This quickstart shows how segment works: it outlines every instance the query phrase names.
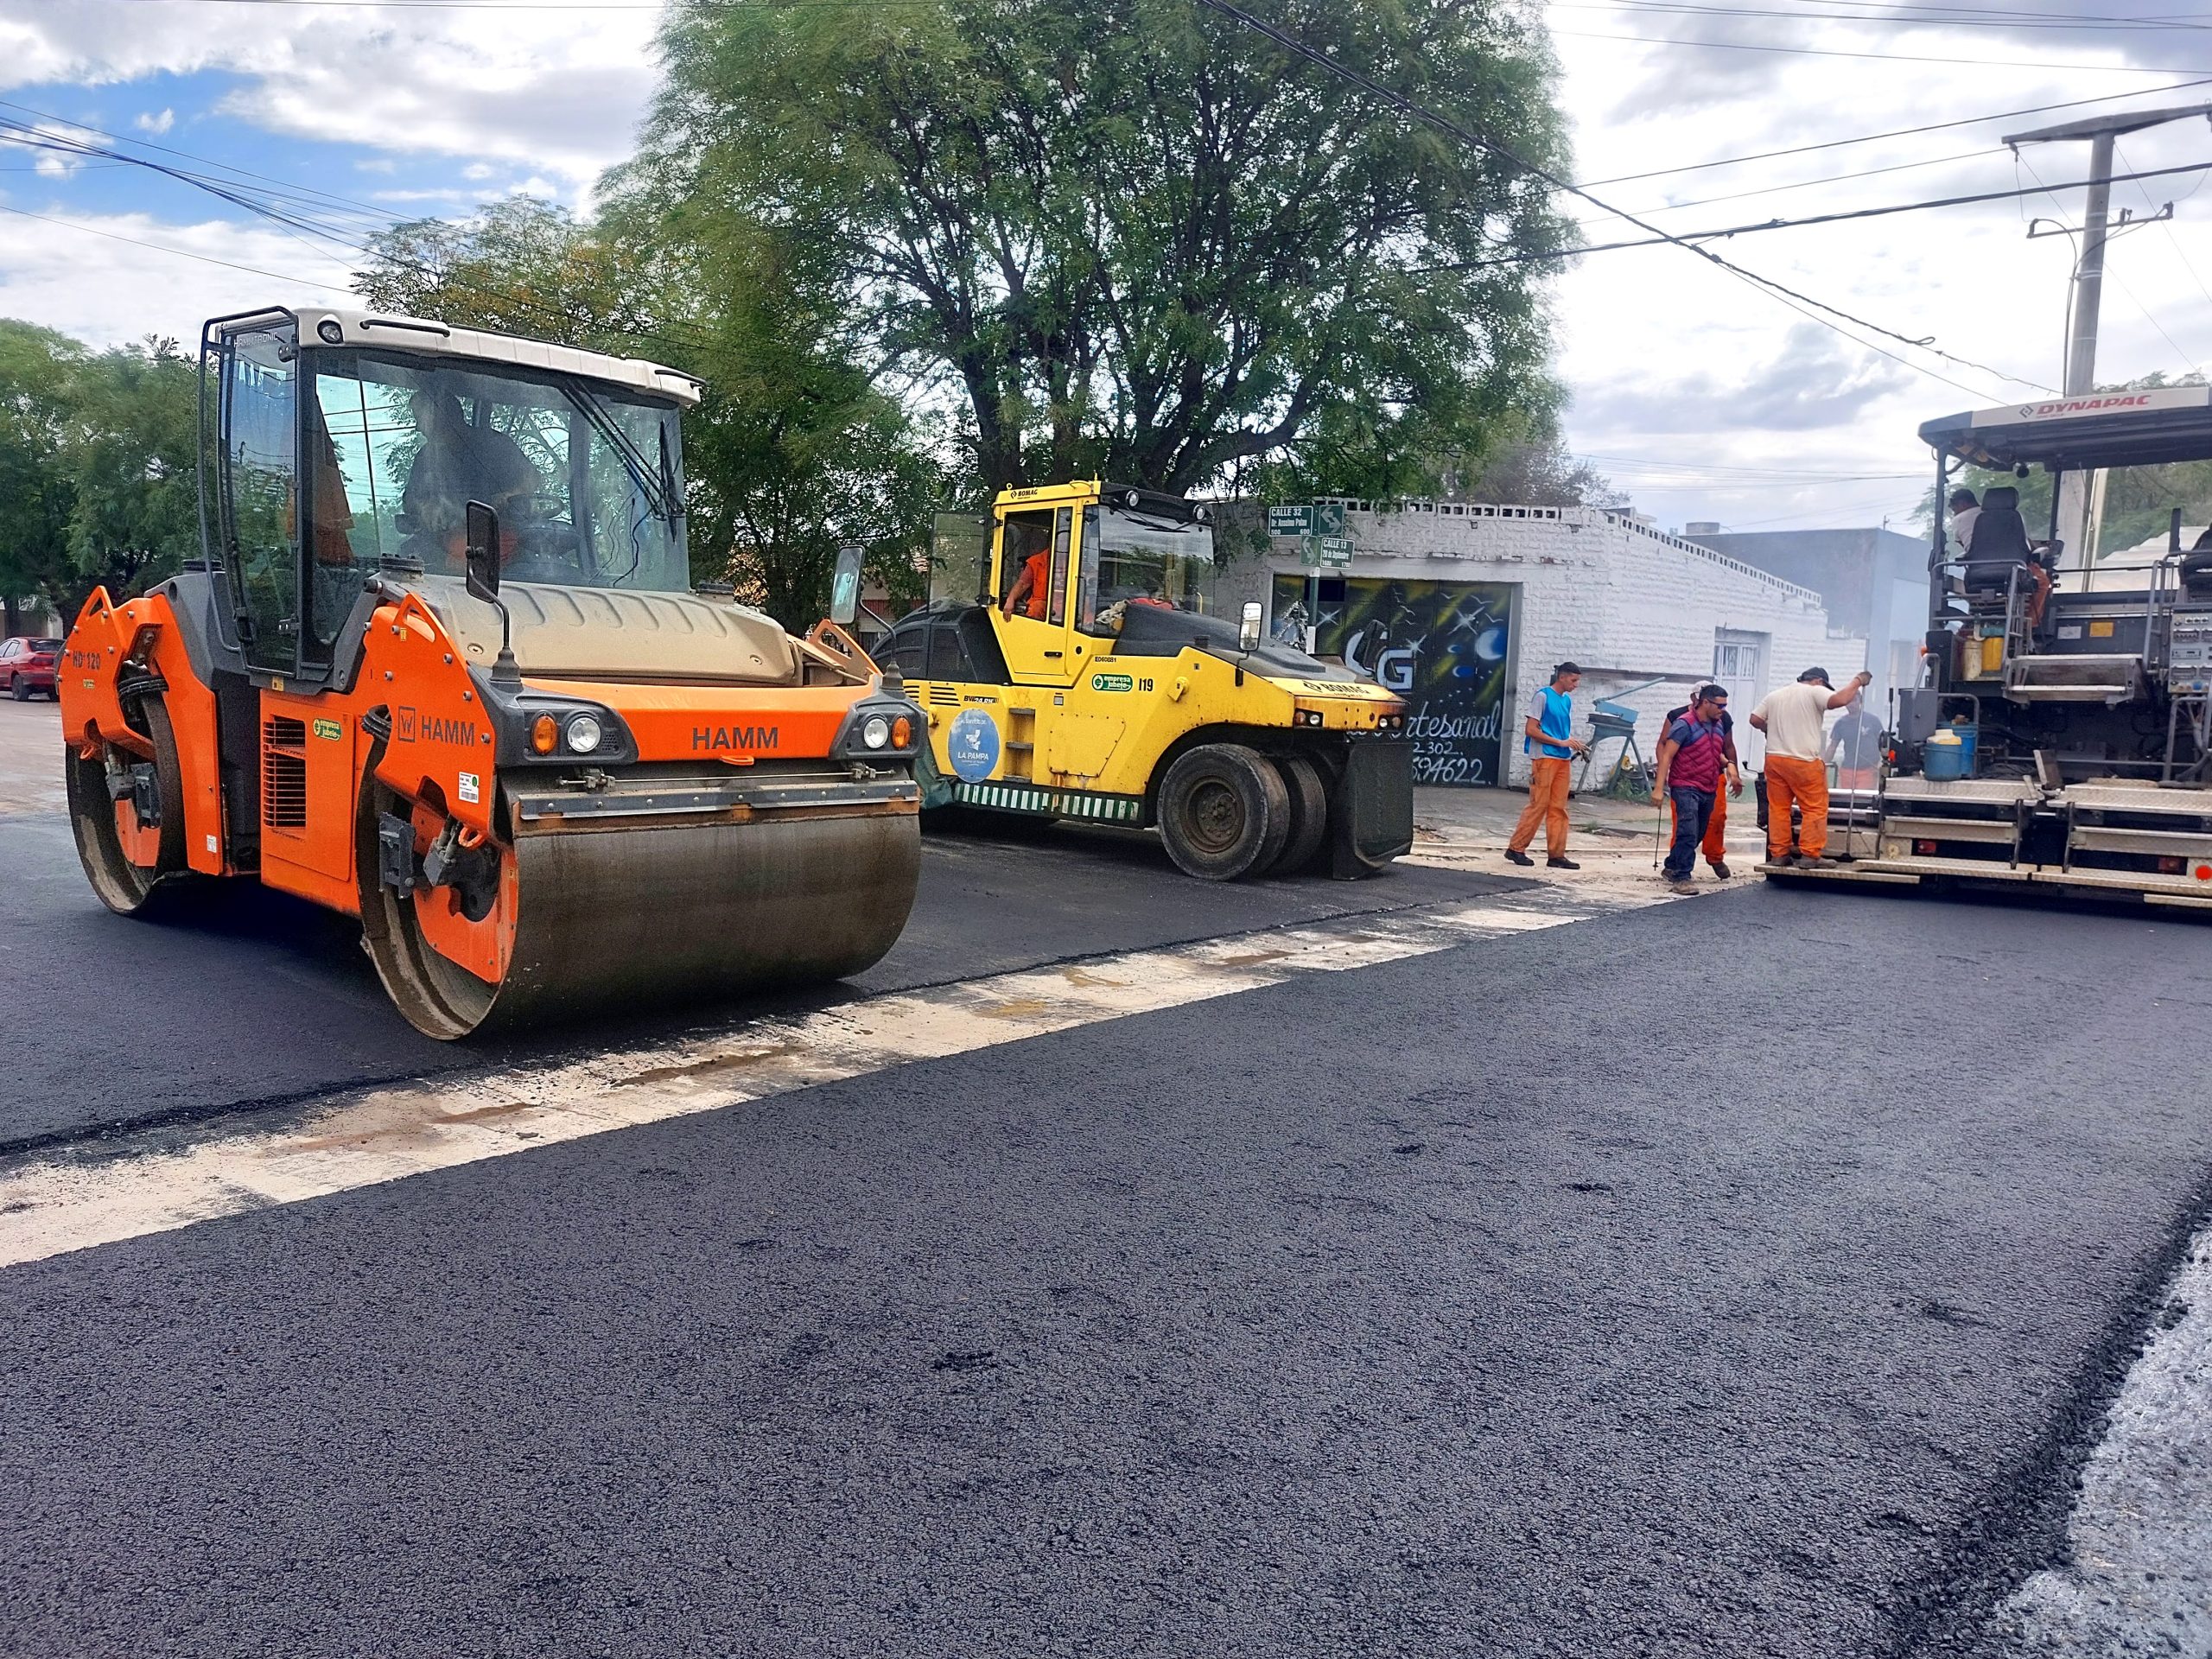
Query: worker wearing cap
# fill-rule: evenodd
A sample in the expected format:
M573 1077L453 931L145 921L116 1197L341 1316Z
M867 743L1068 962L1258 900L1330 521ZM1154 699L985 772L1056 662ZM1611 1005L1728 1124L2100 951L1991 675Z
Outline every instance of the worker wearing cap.
M1676 892L1689 892L1694 861L1723 781L1738 782L1725 724L1726 691L1714 683L1700 688L1687 713L1670 721L1658 748L1653 802L1670 801L1675 810L1675 834L1662 874Z
M1529 802L1510 839L1505 855L1509 861L1523 867L1534 864L1527 851L1540 823L1545 830L1548 868L1573 870L1580 867L1566 856L1569 824L1567 804L1569 795L1568 766L1573 756L1586 752L1587 742L1572 736L1572 694L1580 683L1581 671L1573 661L1555 664L1549 684L1537 694L1535 710L1524 720L1524 752L1531 756Z
M1727 817L1727 801L1731 793L1740 798L1744 788L1738 753L1733 736L1732 715L1727 711L1725 689L1715 685L1707 689L1719 694L1726 790L1715 789L1710 816L1701 842L1701 853L1718 879L1726 880L1732 874L1726 861L1726 834ZM1694 713L1699 704L1695 696L1688 703L1669 710L1659 726L1662 743L1677 721Z
M1789 864L1792 805L1802 815L1797 837L1798 863L1810 865L1824 861L1828 801L1823 743L1826 714L1849 705L1872 680L1871 672L1862 671L1841 690L1834 690L1825 668L1806 669L1796 683L1770 692L1750 717L1752 727L1765 734L1770 862Z

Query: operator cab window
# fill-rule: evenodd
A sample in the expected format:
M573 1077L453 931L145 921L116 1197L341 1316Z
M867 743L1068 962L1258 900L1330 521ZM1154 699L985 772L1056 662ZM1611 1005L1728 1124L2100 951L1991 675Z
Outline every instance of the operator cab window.
M1065 616L1065 584L1068 537L1068 511L1046 508L1008 512L1004 518L1001 564L1001 609L1020 587L1026 574L1031 580L1012 613L1040 620L1061 621Z
M1077 616L1079 626L1091 632L1111 632L1110 620L1103 623L1100 617L1116 605L1209 613L1214 608L1213 534L1207 525L1096 505L1086 508L1081 548Z
M353 350L317 353L309 460L315 469L314 546L317 565L410 561L429 574L461 575L467 503L483 500L499 514L505 580L678 592L690 586L683 535L677 411L671 406L569 376Z

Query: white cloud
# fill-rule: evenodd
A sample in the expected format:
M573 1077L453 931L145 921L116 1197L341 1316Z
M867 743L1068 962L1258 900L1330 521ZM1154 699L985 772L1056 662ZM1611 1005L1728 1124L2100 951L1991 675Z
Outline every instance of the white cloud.
M141 113L135 118L134 124L138 130L157 136L169 133L175 124L175 113L172 108L165 107L156 114Z
M304 302L343 298L349 270L342 257L322 255L285 235L219 220L167 225L145 215L54 215L43 219L9 215L7 233L0 236L0 315L33 320L104 346L156 334L192 343L204 319L272 302Z
M2070 256L2065 238L2026 240L2025 219L2061 211L2047 198L2034 198L1733 238L1713 247L1728 259L1914 340L1923 337L1986 369L1954 363L1832 317L1820 322L1681 250L1665 247L1587 256L1554 285L1563 374L1575 397L1565 423L1579 452L1635 458L1642 466L1600 466L1665 522L1714 518L1734 524L1866 524L1911 511L1932 468L1916 429L1935 416L2013 401L2027 390L1992 370L2056 385ZM1563 105L1578 112L1576 177L1599 179L2119 92L2156 78L2061 71L1961 73L1956 66L1601 44L1563 38ZM2019 129L2128 106L2120 101L1600 188L1597 195L1679 232L1788 218L2081 178L2086 146L2049 146L2018 169L1997 140ZM2114 241L2109 261L2098 374L2105 381L2185 371L2212 355L2212 190L2174 222ZM1793 26L1793 44L1974 60L1993 55L1985 35L1825 29ZM2202 124L2180 124L2122 141L2125 158L2140 169L2203 158ZM2058 30L2004 41L1999 55L2091 62L2101 41ZM2139 214L2196 182L2185 176L2114 191ZM1641 232L1581 203L1569 203L1593 241L1626 239ZM1970 153L1974 159L1858 180L1834 175ZM1815 188L1668 210L1666 207L1813 179ZM1598 27L1562 6L1553 14L1562 30ZM2068 222L2079 224L2081 191L2061 192ZM2122 291L2123 284L2173 337L2171 346ZM1637 23L1639 33L1688 35L1686 28ZM1745 40L1749 20L1728 20L1726 38ZM2139 98L2158 107L2203 95ZM1910 360L1922 373L1876 354L1875 346ZM1893 482L1860 480L1867 474L1912 474Z
M2065 238L2024 239L2025 219L2062 210L2036 199L1738 237L1714 245L1726 257L1910 339L1925 337L1987 369L1951 363L1845 322L1859 342L1675 248L1589 256L1552 285L1573 446L1630 461L1601 465L1667 522L1867 524L1913 505L1926 465L1916 428L1930 416L2011 400L2024 391L1991 369L2056 385L2069 252ZM223 110L276 135L355 145L359 173L391 175L405 159L410 188L382 200L467 208L474 185L584 201L599 170L626 156L653 86L652 12L531 11L526 29L493 10L133 3L133 0L0 0L0 87L68 87L218 69L236 80ZM2164 77L2056 67L2187 62L2200 31L2070 27L2082 19L2136 15L2135 0L2013 0L2005 29L1924 28L1885 15L1877 29L1815 20L1620 11L1611 0L1551 0L1564 74L1559 100L1578 122L1576 177L1599 179L2158 85ZM2001 133L2120 106L2107 104L1603 187L1599 195L1680 232L2034 183L1997 144ZM0 309L109 341L156 328L188 337L202 316L283 295L287 284L13 219L0 239ZM2183 371L2212 359L2212 192L2183 178L2118 188L2114 200L2139 213L2176 197L2177 219L2114 241L2104 303L2101 379ZM86 225L343 289L345 255L315 251L271 229L111 219ZM2202 125L2190 123L2125 139L2121 153L2137 168L2179 164L2206 154ZM2054 184L2082 176L2082 146L2050 146L2024 160ZM1891 54L1923 62L1737 49L1744 44ZM1973 159L1855 180L1834 175L1969 153ZM6 198L16 207L67 217L57 189ZM1637 233L1578 203L1596 241ZM1703 41L1686 48L1576 37L1610 32ZM2210 88L2138 100L2166 105L2202 98ZM1743 194L1808 180L1824 181L1782 194Z
M256 6L137 4L125 0L75 0L53 6L42 3L0 15L0 86L121 83L159 73L183 74L215 67L242 80L220 109L277 133L383 149L520 162L560 181L564 195L578 195L602 169L626 154L652 86L652 11L532 11L526 30L488 9L389 10L333 7L290 10Z

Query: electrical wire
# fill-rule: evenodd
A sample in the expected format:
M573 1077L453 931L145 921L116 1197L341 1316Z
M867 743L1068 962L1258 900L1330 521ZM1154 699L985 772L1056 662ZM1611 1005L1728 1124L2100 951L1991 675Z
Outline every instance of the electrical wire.
M2076 181L2059 185L1972 194L1786 219L1777 219L1705 231L1665 232L1620 210L1594 204L1653 234L1644 238L1548 251L1528 252L1431 269L1459 270L1533 263L1591 253L1669 244L1689 246L1700 240L1720 239L1770 231L1800 228L2047 194L2055 189L2083 188L2094 181ZM2112 183L2212 170L2212 161L2112 176Z
M1665 203L1636 210L1647 214L1678 212L1702 207L1910 170L1957 164L2002 155L2002 150L1980 149L1974 151L1836 175L1830 175L1687 201Z
M2080 14L1948 15L1911 15L1931 10L1907 4L1872 16L1835 10L1794 10L1699 4L1688 0L1543 0L1548 9L1697 17L1765 18L1904 29L1986 29L2012 31L2043 29L2109 32L2139 29L2157 33L2205 32L2212 26L2193 19L2098 19Z
M1581 181L1584 188L1591 188L1736 165L1964 127L2141 97L2153 97L2212 84L2211 76L2155 88L2139 89L1867 134L1611 177Z
M1927 340L1914 340L1760 276L1694 243L1600 200L1586 188L1571 183L1421 104L1386 88L1332 56L1224 0L1198 0L1199 3L1268 38L1287 51L1357 86L1410 118L1496 158L1558 191L1564 191L1665 241L1682 248L1862 346L1976 397L1988 395L1853 334L1833 320L1840 317L1891 339L2006 380L2044 390L2037 384L1942 351Z
M2212 287L2208 287L2202 276L2189 256L2169 221L2161 220L2161 227L2177 259L2209 303L2212 305ZM2148 191L2139 183L2138 189L2147 206L2156 207ZM2127 163L2115 137L2115 156L2124 165ZM2177 200L2184 200L2189 198L2185 195ZM2201 188L2203 181L2200 180L2197 188ZM2189 194L2196 194L2194 188Z
M1928 63L1960 67L1961 60L1958 55L1903 54L1733 41L1551 29L1552 36L1621 43L1669 46L1700 49L1720 49L1868 60ZM2211 73L2201 67L2167 65L2150 66L2021 61L1977 58L1972 60L1974 69L2016 70L2031 73L2058 70L2075 72L2201 75Z

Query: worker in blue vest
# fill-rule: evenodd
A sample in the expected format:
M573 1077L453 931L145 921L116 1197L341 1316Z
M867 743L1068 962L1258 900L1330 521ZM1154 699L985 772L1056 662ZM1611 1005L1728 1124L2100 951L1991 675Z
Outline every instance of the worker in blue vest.
M1524 753L1531 756L1529 803L1510 837L1505 856L1513 864L1529 867L1535 861L1527 855L1540 823L1545 831L1548 868L1573 870L1580 867L1566 856L1569 824L1567 804L1570 794L1568 771L1571 757L1586 752L1587 742L1572 736L1572 694L1580 682L1581 670L1573 661L1555 664L1549 684L1537 694L1535 710L1524 720Z

